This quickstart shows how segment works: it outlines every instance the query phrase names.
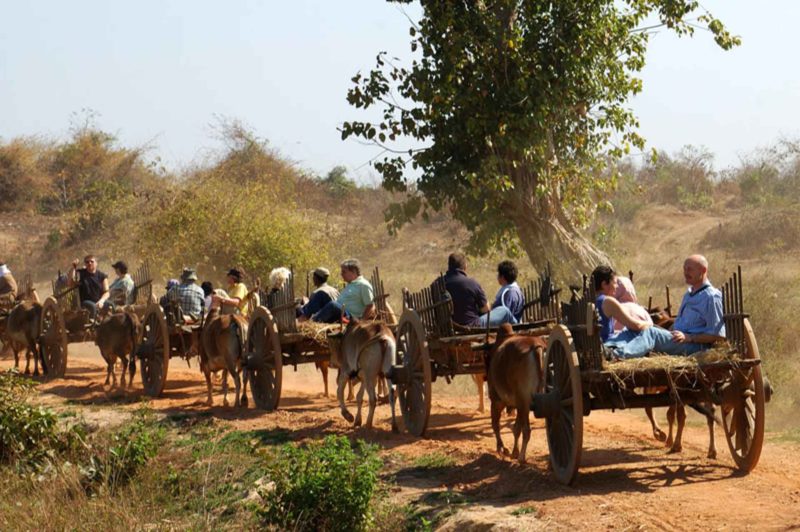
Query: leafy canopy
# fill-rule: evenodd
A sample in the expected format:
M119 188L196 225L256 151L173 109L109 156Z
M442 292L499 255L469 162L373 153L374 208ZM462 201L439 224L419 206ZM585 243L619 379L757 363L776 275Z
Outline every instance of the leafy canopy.
M602 171L610 160L644 147L644 139L636 132L638 121L626 102L643 88L637 74L643 69L650 30L663 25L681 35L692 35L697 28L710 30L717 44L726 51L740 42L716 19L692 0L574 0L544 1L498 0L422 1L422 18L410 28L411 49L418 57L407 67L381 51L373 71L356 75L346 98L358 109L379 108L382 118L376 122L354 120L343 124L341 138L356 137L371 141L386 151L374 164L388 190L408 193L404 201L392 206L386 214L391 229L397 229L421 213L424 218L432 210L447 209L473 233L473 247L478 251L506 243L527 217L551 218L563 216L568 224L584 225L615 180ZM413 150L399 145L403 139L421 147ZM657 19L655 26L641 27Z

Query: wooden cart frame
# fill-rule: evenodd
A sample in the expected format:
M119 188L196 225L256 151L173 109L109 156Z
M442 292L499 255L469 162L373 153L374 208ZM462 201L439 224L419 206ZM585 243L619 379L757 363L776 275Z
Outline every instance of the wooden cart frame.
M260 297L262 304L251 314L249 322L245 364L254 400L257 407L271 412L278 408L281 396L283 368L288 365L296 367L300 364L330 362L330 350L325 344L309 336L298 328L296 311L297 303L295 296L295 276L293 272L282 288L272 294L261 292ZM389 322L393 320L394 314L387 301L389 296L386 292L377 266L372 272L371 281L374 292L374 302L379 319Z
M404 289L404 309L396 329L398 362L392 370L392 381L396 388L404 429L417 437L424 436L430 417L432 384L439 377L445 378L448 383L457 375L486 375L484 353L491 339L492 330L488 328L479 329L462 327L452 322L452 301L444 286L444 278L440 277L431 285L414 294ZM546 335L559 320L558 290L553 289L550 267L536 280L531 282L523 290L526 302L521 323L512 327L519 333L538 336Z
M48 379L64 377L67 365L69 343L93 341L95 328L91 322L88 311L80 306L78 286L63 289L63 277L60 272L58 278L52 282L53 295L44 300L40 325L40 347L43 365ZM148 263L144 262L131 276L134 282L133 309L140 317L152 297L152 280Z
M562 304L563 322L550 333L545 363L544 393L534 395L533 406L535 417L546 419L546 432L552 470L558 481L564 484L574 483L580 463L583 441L583 418L595 410L664 407L680 403L687 405L709 402L721 407L721 417L727 443L737 468L745 473L751 471L758 462L763 442L765 419L765 394L760 355L754 333L743 306L741 266L722 287L726 339L739 359L699 364L695 370L646 369L618 374L610 370L603 355L592 283L587 284L585 277L583 294L574 293L570 302ZM657 386L668 391L655 393L650 391Z

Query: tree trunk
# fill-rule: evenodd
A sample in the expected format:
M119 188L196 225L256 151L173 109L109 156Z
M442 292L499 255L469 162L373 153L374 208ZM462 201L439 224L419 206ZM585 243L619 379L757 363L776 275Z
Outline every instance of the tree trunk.
M566 282L577 282L582 274L590 274L595 267L602 264L611 264L609 257L595 246L571 224L564 224L558 217L542 218L540 213L530 212L528 216L514 216L514 221L522 246L534 267L541 271L549 262L559 278Z
M584 274L589 274L600 264L612 265L610 258L583 235L567 216L558 193L554 191L543 197L537 197L534 191L537 178L523 172L517 173L516 186L507 199L509 206L509 213L516 227L523 248L528 255L532 265L541 271L549 262L555 273L565 282L575 282ZM553 189L557 187L551 184L549 188Z

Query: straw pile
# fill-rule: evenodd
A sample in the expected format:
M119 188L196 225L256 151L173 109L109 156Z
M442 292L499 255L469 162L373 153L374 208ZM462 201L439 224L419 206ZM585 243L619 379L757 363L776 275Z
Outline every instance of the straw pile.
M735 361L739 360L739 354L728 344L722 344L690 356L677 356L654 352L645 357L606 362L605 369L621 376L649 370L663 370L669 372L694 372L700 365L728 360Z
M338 323L329 324L310 321L297 322L297 330L305 336L313 341L321 347L328 348L328 334L339 332L341 331L341 325Z

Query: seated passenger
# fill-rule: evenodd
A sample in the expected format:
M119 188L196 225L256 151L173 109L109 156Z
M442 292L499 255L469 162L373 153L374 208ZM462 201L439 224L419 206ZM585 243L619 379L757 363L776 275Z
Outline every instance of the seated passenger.
M109 310L113 312L116 308L125 306L133 303L134 282L128 272L127 264L123 261L118 261L111 265L118 277L113 281L109 287L109 297L104 306L104 310Z
M84 258L84 268L78 268L79 261L75 259L72 264L72 267L68 275L69 287L78 286L79 295L81 307L88 310L91 320L96 321L98 310L103 308L105 302L109 296L109 286L107 276L104 272L98 270L97 260L95 256L90 254Z
M203 281L200 286L203 291L204 295L204 310L207 314L211 307L212 299L212 295L214 292L213 283L209 281Z
M0 259L0 303L12 304L16 300L18 287L16 282L8 266Z
M327 283L330 273L326 268L321 267L314 270L312 278L315 288L310 295L308 302L297 310L298 321L305 321L309 319L316 313L329 303L338 299L339 295L338 290Z
M523 293L516 282L518 271L516 265L510 261L503 261L498 266L498 282L501 287L498 291L490 312L480 316L477 325L486 328L488 320L489 327L497 327L503 323L518 324L522 317L525 302Z
M489 312L489 308L484 290L476 280L466 274L467 262L465 255L458 253L453 253L448 258L448 269L444 277L445 289L451 297L453 305L452 319L454 323L466 327L476 327L480 326L481 315ZM430 286L434 287L438 283L438 279Z
M639 305L634 286L631 280L627 277L621 276L617 276L617 288L614 296L623 308L627 310L629 314L636 318L647 322L652 325L652 319L648 311L643 306ZM614 331L618 332L626 327L620 320L615 320L614 325Z
M725 339L725 328L723 319L722 296L720 291L712 286L708 278L708 261L701 255L693 255L684 260L684 278L689 287L683 298L675 323L671 332L656 326L649 327L634 335L626 334L625 330L605 344L615 350L614 354L620 358L632 358L644 356L652 351L676 355L692 354L707 349L714 343Z
M204 294L202 289L196 283L198 278L194 269L186 268L181 275L181 282L177 286L173 286L166 294L167 300L172 303L177 303L186 322L194 322L200 319L203 314L204 300Z
M374 294L372 284L361 275L360 262L355 259L349 259L341 262L341 277L347 284L335 301L330 301L311 317L312 321L327 323L334 323L340 320L342 316L360 319L371 319L375 317Z
M220 296L216 293L212 295L212 305L221 305L221 313L226 314L241 313L245 318L249 314L248 303L249 292L246 286L242 281L243 273L240 269L233 268L228 271L226 278L228 282L227 297Z
M592 272L592 279L596 295L595 304L600 317L600 332L601 341L607 345L616 346L620 343L629 341L641 334L647 328L652 327L652 323L639 319L630 313L628 309L619 302L615 296L618 285L618 279L613 269L608 266L599 266ZM616 322L621 322L624 328L618 335L614 330Z
M165 293L159 300L159 304L165 312L168 310L169 300L167 295L172 288L179 285L179 279L169 279L165 286Z

